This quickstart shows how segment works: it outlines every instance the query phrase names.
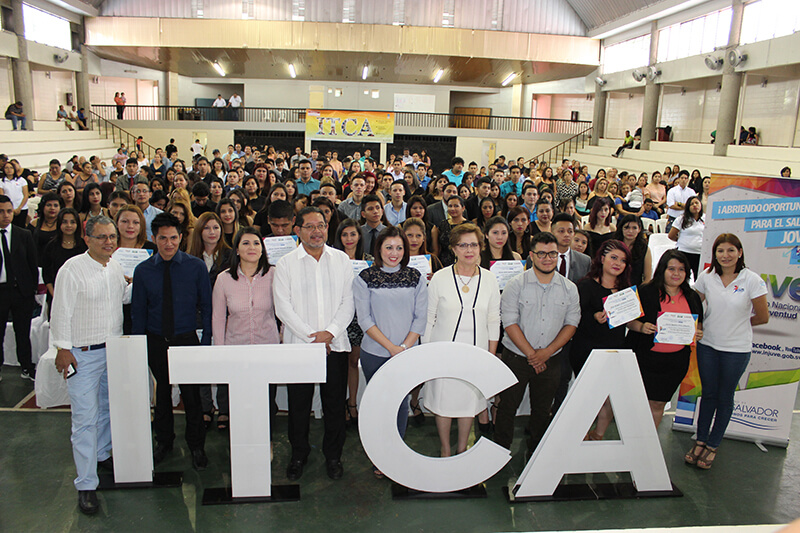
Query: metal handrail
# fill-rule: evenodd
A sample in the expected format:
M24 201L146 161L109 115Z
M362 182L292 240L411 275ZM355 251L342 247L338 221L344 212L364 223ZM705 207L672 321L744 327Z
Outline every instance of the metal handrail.
M93 110L89 110L90 117L97 125L98 130L102 136L105 129L105 138L108 139L110 134L112 141L116 144L117 142L121 143L125 142L130 154L131 146L135 150L137 136L118 126L101 116ZM155 154L156 148L142 140L141 149L149 160Z
M548 166L552 166L551 157L554 152L556 157L555 164L560 164L562 160L569 157L580 148L583 148L591 137L594 128L590 127L575 135L533 158L528 161L528 163L535 160L539 162L547 162Z
M567 134L571 135L580 134L591 122L560 119L445 113L428 113L395 111L395 125L407 127L432 128L456 128L545 133ZM272 108L256 107L222 108L194 106L149 106L134 105L125 107L123 120L183 120L294 123L306 123L306 108ZM106 120L117 120L117 107L113 105L92 105L93 112Z

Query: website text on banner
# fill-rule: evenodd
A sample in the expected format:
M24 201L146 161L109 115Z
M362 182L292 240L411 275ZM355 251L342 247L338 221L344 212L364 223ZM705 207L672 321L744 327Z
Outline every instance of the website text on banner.
M722 175L712 175L707 220L701 257L705 266L710 264L713 240L721 233L734 233L741 239L745 253L746 267L760 275L766 283L770 320L768 324L754 328L750 363L740 381L735 397L734 413L725 436L784 446L788 445L793 408L800 378L800 329L797 324L800 311L800 181L788 179ZM681 386L674 427L693 432L701 390L696 360L693 353L690 369Z
M306 113L306 138L310 140L344 141L355 142L393 143L395 116L393 112L369 112L330 110L315 110L309 109Z

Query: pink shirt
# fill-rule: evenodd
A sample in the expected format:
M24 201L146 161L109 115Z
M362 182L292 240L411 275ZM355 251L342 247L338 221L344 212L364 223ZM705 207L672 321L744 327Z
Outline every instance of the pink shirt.
M274 312L272 285L275 270L273 266L265 275L256 275L251 282L239 269L238 280L234 280L227 270L218 276L212 293L212 332L214 345L233 345L278 344L280 339Z
M677 296L673 299L667 296L667 300L662 300L660 303L660 311L663 313L674 313L691 314L691 311L688 302L682 292L679 292ZM682 345L663 343L655 343L652 351L662 353L673 353L681 350L685 347Z

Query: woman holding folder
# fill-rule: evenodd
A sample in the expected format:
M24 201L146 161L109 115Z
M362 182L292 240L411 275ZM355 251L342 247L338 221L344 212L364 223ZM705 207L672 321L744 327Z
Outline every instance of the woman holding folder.
M629 330L627 341L636 354L656 429L660 424L666 404L670 400L688 371L692 345L658 342L657 325L659 316L663 313L676 313L696 316L697 324L695 340L702 339L702 303L698 295L689 287L689 274L691 267L688 258L681 252L673 249L665 252L660 259L651 281L641 286L639 296L644 316L627 324Z

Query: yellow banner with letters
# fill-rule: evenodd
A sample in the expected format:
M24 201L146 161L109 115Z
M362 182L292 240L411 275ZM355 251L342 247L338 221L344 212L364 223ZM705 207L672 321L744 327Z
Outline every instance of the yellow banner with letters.
M317 110L307 109L306 114L306 138L313 140L321 140L355 142L380 142L393 143L395 117L393 112L372 112L329 110Z

